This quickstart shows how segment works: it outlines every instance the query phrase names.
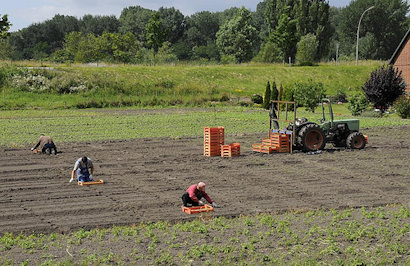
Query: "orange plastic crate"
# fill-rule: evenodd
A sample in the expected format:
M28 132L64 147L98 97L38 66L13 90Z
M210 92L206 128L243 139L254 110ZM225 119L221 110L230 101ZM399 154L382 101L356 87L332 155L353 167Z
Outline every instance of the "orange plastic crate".
M267 146L274 146L274 144L272 140L273 139L267 138L263 138L262 141L262 145Z
M218 145L204 145L204 150L213 151L219 151L221 150L221 146L220 144Z
M216 146L217 144L217 146L224 145L224 140L204 140L204 145L212 146Z
M204 156L208 157L212 157L221 156L221 152L220 151L218 152L214 152L204 151Z
M220 156L221 154L220 146L217 148L210 148L204 147L204 156L209 156L207 157L216 156Z
M221 145L224 145L224 127L204 127L204 156L221 156Z
M275 147L272 152L282 153L289 152L290 150L289 146L285 147Z
M218 127L204 127L204 132L222 132L224 131L224 127L220 126Z
M101 179L97 181L84 182L80 181L79 180L78 185L83 186L93 185L97 185L104 184L104 181Z
M273 145L281 147L284 146L289 146L289 136L290 135L286 134L273 133L270 138Z
M228 145L221 145L221 156L224 157L230 157L239 156L240 154L240 143L232 143Z
M252 150L257 152L261 152L261 149L262 143L257 143L252 145Z
M269 153L267 154L274 153L272 152L276 149L274 147L270 146L268 146L262 145L260 149L260 152L265 153Z
M212 142L219 141L224 141L224 137L223 135L221 136L210 136L204 135L204 141L208 141L209 142L214 141Z
M208 212L213 211L214 208L211 206L206 204L202 206L198 206L188 207L182 206L182 211L189 214L192 214L204 212Z

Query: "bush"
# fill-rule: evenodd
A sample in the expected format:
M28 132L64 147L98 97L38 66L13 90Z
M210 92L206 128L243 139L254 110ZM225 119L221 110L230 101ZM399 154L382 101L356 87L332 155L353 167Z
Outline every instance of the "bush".
M0 88L5 85L7 78L8 80L8 70L5 68L1 67L0 70Z
M263 97L261 95L257 94L253 94L251 98L251 101L256 104L262 104L263 102Z
M364 110L366 110L369 105L369 103L365 96L361 94L357 94L350 97L349 102L348 108L354 116L360 115Z
M300 65L305 66L313 66L319 43L315 35L310 33L308 35L302 36L300 40L297 44L297 50L296 59L299 63Z
M406 85L402 76L402 72L397 69L394 69L394 66L390 65L391 66L383 66L376 70L372 72L370 78L366 82L362 88L365 94L368 101L372 103L374 107L379 109L383 112L396 101L397 98L404 93Z
M221 102L225 102L229 101L229 97L228 92L227 94L226 92L222 94L220 100Z
M260 51L256 57L255 56L254 61L259 62L265 62L269 63L278 62L282 62L285 56L281 49L278 46L278 45L270 41L269 41L264 45L263 45Z
M308 62L303 62L298 65L300 66L318 66L318 64L311 61L306 61Z
M236 63L236 59L234 55L222 55L221 58L220 63L223 64L234 64Z
M324 87L322 83L316 83L310 80L308 83L296 83L295 85L294 96L295 101L298 103L298 106L304 106L308 112L308 110L309 110L313 112L317 106L325 96L325 91Z
M383 117L383 113L380 111L370 110L366 110L364 111L360 114L362 117L379 118Z
M58 50L53 53L51 57L51 60L54 62L58 63L73 62L74 60L74 56L68 52L68 51L64 49L65 50Z
M394 108L397 112L400 117L404 119L410 118L410 97L408 96L403 96L400 96L396 102L394 104Z
M328 99L333 103L343 102L342 103L348 102L346 93L341 89L339 89L336 94L337 95L328 96Z
M294 101L294 89L290 87L285 87L284 89L281 85L280 90L280 95L279 97L281 101ZM281 104L280 106L281 110L285 110L286 105L285 104ZM293 105L288 105L288 111L293 111Z

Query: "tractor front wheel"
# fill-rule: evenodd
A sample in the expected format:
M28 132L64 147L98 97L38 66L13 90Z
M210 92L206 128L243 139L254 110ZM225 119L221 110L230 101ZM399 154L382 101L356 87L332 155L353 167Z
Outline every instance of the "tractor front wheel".
M357 132L353 132L347 137L346 142L348 148L353 149L362 149L365 147L366 143L365 138L362 133Z
M298 144L298 145L303 151L307 152L321 150L323 149L326 143L325 136L323 129L317 124L306 124L299 132L297 140Z

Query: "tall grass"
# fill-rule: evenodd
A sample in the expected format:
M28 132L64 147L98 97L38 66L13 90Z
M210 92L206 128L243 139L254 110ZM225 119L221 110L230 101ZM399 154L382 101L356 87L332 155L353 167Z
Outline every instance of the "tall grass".
M275 81L277 85L285 88L291 88L297 82L306 82L310 80L323 83L328 95L334 95L339 91L344 91L348 94L361 86L376 67L383 63L375 61L360 66L323 64L316 67L290 67L286 65L259 64L190 66L184 65L148 67L144 66L115 65L100 67L86 67L78 65L67 66L57 65L47 69L41 69L33 68L26 70L14 67L6 85L2 88L3 96L0 105L5 109L39 108L44 109L82 108L97 107L95 108L134 106L209 106L213 101L225 105L239 104L248 101L253 94L263 95L267 81ZM41 80L41 84L32 85L33 80ZM26 85L20 85L25 78L29 80ZM220 103L227 98L231 101ZM2 69L11 67L5 65Z

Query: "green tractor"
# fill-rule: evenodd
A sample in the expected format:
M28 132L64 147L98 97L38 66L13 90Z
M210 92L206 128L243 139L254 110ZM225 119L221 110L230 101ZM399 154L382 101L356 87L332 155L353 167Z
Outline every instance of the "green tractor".
M322 118L320 119L320 123L309 121L305 118L296 118L297 103L293 102L272 101L270 108L270 132L279 131L279 121L291 123L285 129L286 132L291 132L293 137L291 140L294 148L307 152L312 152L324 149L326 143L331 143L336 147L346 147L352 149L363 149L365 146L367 141L365 136L359 132L359 119L354 119L334 120L331 102L327 99L322 99ZM279 115L280 111L275 112L280 109L281 104L286 104L285 119L279 119ZM294 111L293 119L289 118L287 110L289 105L293 105L292 107ZM331 120L326 120L325 106L328 106L328 115Z

